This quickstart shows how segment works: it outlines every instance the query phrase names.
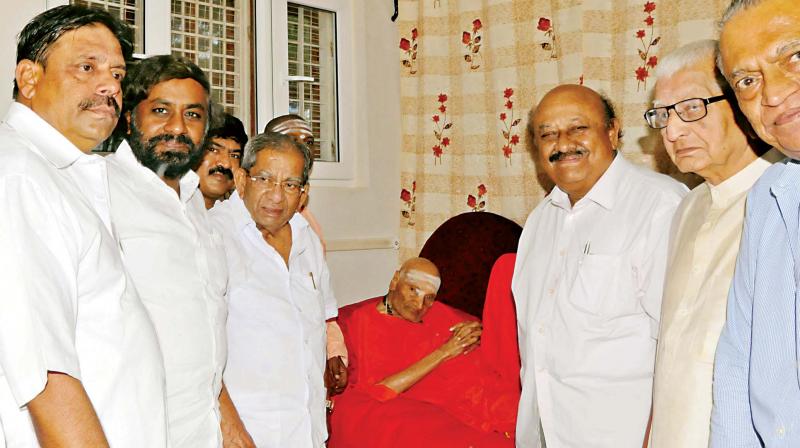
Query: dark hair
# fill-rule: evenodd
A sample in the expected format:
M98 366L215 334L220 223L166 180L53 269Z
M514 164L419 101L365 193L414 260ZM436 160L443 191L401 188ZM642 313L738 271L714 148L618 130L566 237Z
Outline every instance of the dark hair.
M127 62L131 59L133 51L133 33L130 27L104 10L96 9L74 5L65 5L50 9L34 17L23 29L18 36L16 63L26 59L42 65L45 69L49 50L64 33L89 25L101 25L106 27L116 38L119 42L123 57ZM15 79L13 90L13 98L17 99L18 91L18 86Z
M274 118L267 123L264 129L263 133L271 132L275 132L275 128L276 128L281 124L287 121L294 120L306 121L302 116L295 114L286 114Z
M598 96L599 96L604 109L605 123L608 130L613 126L613 122L617 117L614 105L611 101L607 96L603 94L598 92ZM619 128L617 137L620 142L623 135L622 125Z
M169 55L157 55L137 62L133 65L123 82L123 106L122 113L130 112L136 108L140 102L147 98L152 87L160 83L174 79L192 79L198 82L204 89L206 93L210 95L210 84L204 72L195 64L186 58ZM208 107L208 114L211 115L211 107ZM209 118L208 123L212 122Z
M294 150L302 154L304 161L304 166L302 176L302 181L304 185L308 183L308 179L314 162L313 156L309 148L304 144L298 142L290 136L274 132L266 132L255 136L247 143L244 151L244 155L241 161L241 168L249 171L251 167L255 164L257 153L263 150L275 150L279 151Z
M222 112L222 116L218 118L211 129L210 128L207 134L206 141L209 141L213 138L231 139L236 141L243 149L249 140L242 122L234 116L226 112Z

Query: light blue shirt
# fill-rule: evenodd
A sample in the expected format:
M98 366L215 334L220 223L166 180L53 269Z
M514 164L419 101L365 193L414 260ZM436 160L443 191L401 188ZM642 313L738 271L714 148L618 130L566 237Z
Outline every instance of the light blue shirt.
M713 392L714 404L711 422L711 446L720 448L743 447L800 447L800 378L798 371L800 336L798 301L798 280L800 276L800 241L798 233L800 222L800 161L786 159L768 169L749 193L743 237L727 305L727 320L718 344L715 363Z

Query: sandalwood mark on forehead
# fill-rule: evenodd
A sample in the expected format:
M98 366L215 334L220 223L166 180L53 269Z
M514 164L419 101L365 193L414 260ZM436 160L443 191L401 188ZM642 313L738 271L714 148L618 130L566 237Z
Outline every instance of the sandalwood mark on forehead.
M441 279L437 276L428 273L413 269L404 272L405 279L409 280L416 283L424 283L428 284L433 287L433 289L437 292L441 284Z

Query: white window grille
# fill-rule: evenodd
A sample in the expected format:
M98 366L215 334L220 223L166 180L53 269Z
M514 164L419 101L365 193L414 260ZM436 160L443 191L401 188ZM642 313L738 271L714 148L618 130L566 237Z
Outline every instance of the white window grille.
M289 100L288 110L305 118L310 125L315 138L315 143L312 148L316 160L328 162L339 162L337 92L337 76L336 13L304 5L287 3L288 66Z
M242 76L247 74L242 65L242 22L241 0L171 0L171 51L173 55L185 57L193 61L207 73L211 86L211 94L214 101L223 106L227 112L241 118L243 102L242 87Z
M143 0L70 0L71 4L104 9L125 22L133 28L134 32L134 52L141 53L144 51L143 44L144 40L143 11Z

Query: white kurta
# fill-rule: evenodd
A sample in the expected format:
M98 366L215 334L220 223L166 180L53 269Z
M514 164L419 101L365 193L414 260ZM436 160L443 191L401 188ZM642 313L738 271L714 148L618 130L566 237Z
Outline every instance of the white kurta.
M328 269L319 239L299 213L289 221L292 232L292 243L288 267L281 256L263 238L238 194L233 194L229 200L218 204L211 210L212 223L224 237L229 271L228 363L225 372L225 384L247 429L259 448L321 448L327 438L323 376L326 358L325 319L336 314L336 302L331 287Z
M226 357L225 322L227 310L225 299L227 270L221 236L211 228L201 193L198 188L199 177L191 170L180 179L180 197L152 171L139 163L127 142L123 142L116 153L107 157L112 207L112 219L122 247L125 264L154 323L163 354L166 374L168 416L170 440L173 448L214 448L222 446L218 400Z
M764 171L775 161L782 159L782 155L773 150L764 158L757 159L732 177L715 186L705 183L698 186L683 200L675 216L670 242L670 254L662 308L662 315L655 369L653 416L650 446L654 448L704 448L708 446L712 405L712 378L716 348L726 317L727 299L742 233L747 193Z
M556 187L529 216L521 236L512 284L517 308L523 387L517 423L517 446L521 448L539 447L539 424L549 448L569 447L584 448L598 447L631 448L642 445L650 410L653 367L667 251L668 234L672 217L687 188L666 176L632 165L619 153L607 170L584 198L572 206L567 195Z
M106 436L112 447L163 447L167 445L163 365L154 327L123 266L119 246L112 232L105 160L101 156L84 154L56 130L25 106L13 102L0 129L0 295L0 440L8 447L38 447L26 404L44 390L48 371L65 373L81 381L97 413Z

